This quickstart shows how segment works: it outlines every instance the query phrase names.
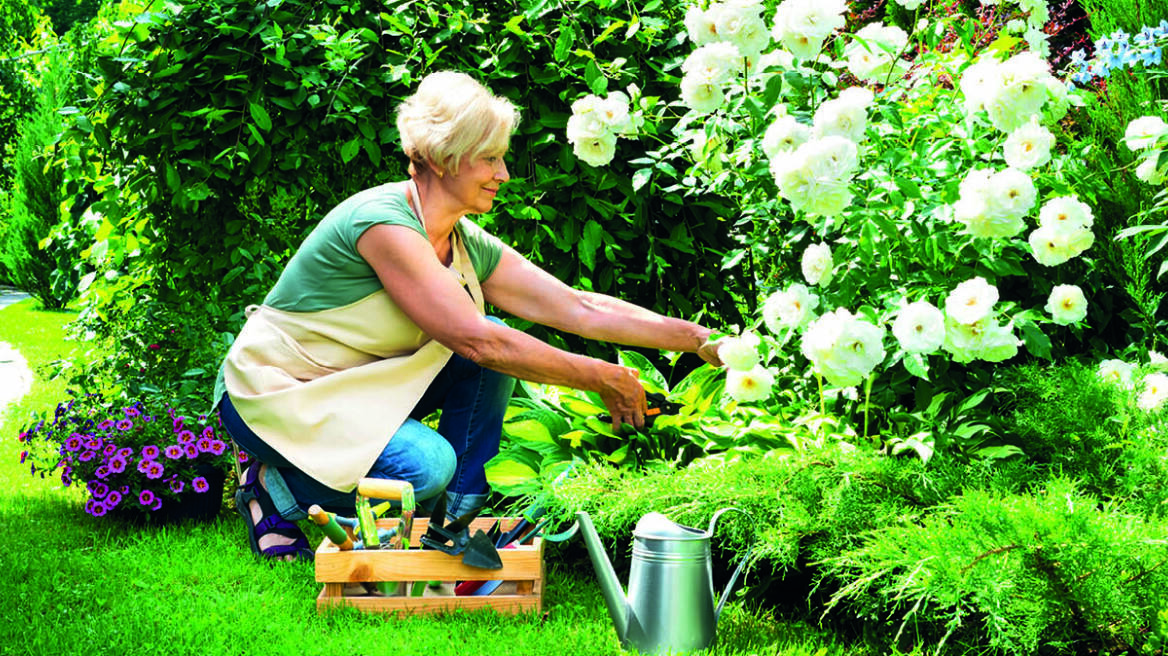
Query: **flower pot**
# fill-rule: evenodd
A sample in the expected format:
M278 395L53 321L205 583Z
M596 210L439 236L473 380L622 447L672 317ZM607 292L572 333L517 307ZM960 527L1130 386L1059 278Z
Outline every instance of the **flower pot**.
M110 516L131 524L139 525L143 524L168 525L186 521L209 521L217 515L222 506L226 478L226 474L223 470L207 464L201 464L196 467L196 473L206 479L209 489L201 493L196 492L188 486L177 498L165 497L161 506L157 511L142 511L124 502L109 512Z

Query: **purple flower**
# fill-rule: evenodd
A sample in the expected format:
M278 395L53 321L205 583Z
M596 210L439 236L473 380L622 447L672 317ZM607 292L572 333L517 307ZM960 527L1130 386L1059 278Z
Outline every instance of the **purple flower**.
M85 443L85 447L92 450L97 450L102 448L103 441L99 438L91 436Z
M104 456L113 456L117 452L118 448L116 444L110 443L103 448L102 452Z
M159 479L163 474L165 469L164 466L156 461L150 460L152 461L146 461L149 463L147 468L146 475L148 479Z
M122 499L122 495L118 490L113 490L108 493L103 502L107 509L111 509L118 505Z
M92 460L96 456L96 452L91 450L86 450L81 453L78 459L82 462L88 462Z
M112 457L107 464L110 472L115 473L121 473L125 470L127 463L125 459L120 456Z
M211 449L211 440L207 438L200 438L197 442L197 447L199 452L209 452Z
M203 493L209 490L210 487L205 478L201 476L193 478L191 482L192 486L197 493Z
M163 452L168 459L177 459L182 457L184 453L183 447L175 444L166 446Z
M161 345L157 343L153 343L149 345L148 344L148 349L153 350L159 350L161 347Z
M141 417L143 421L148 423L153 421L154 417L151 415L145 415Z
M95 474L98 478L103 479L109 476L110 471L107 465L103 465L96 468Z
M199 454L197 447L193 444L187 444L184 449L186 456L190 459L196 459Z
M172 424L173 428L176 433L183 430L184 425L183 421L185 417L177 416L172 418Z
M109 491L108 485L99 481L91 481L88 482L87 486L93 498L100 499L106 496Z
M24 464L26 460L28 455L28 451L22 451L20 455L20 464Z
M61 479L62 483L64 487L69 487L72 483L71 472L72 474L71 468L67 468L62 472Z
M213 427L208 426L201 432L201 437L209 439L213 439L215 437L215 433Z
M179 444L187 444L195 440L196 436L194 432L189 430L183 430L177 432L178 436L177 439Z
M123 485L117 490L121 493L120 494L124 496L129 494L129 486L127 485Z
M152 461L144 459L140 460L137 466L137 470L141 473L147 473L149 465Z
M70 452L79 450L82 445L82 436L77 433L73 433L65 442L65 449Z
M226 444L222 440L214 439L211 442L209 450L211 453L217 456L223 454L226 449Z
M184 482L175 478L168 483L172 492L178 494L182 492L185 486Z
M238 454L238 460L240 464L247 463L249 460L248 454L244 452L240 451Z
M107 513L108 509L103 503L94 503L91 510L91 514L95 517L99 517L103 516Z
M29 438L29 433L27 432L21 432L18 438L19 443L20 442L24 442L28 440Z
M138 498L140 505L148 506L152 504L155 500L155 496L152 491L147 489L141 491Z
M158 446L154 445L147 445L142 448L142 459L152 460L157 458L160 454L160 450Z
M85 508L85 512L92 515L93 513L93 508L96 503L94 500L91 499L86 501Z
M133 421L127 418L128 419L122 419L116 422L116 428L120 431L125 431L131 429L134 425Z
M123 409L125 417L130 418L135 418L141 415L141 411L137 408L132 406Z
M123 447L117 451L119 457L126 458L128 459L133 453L133 449L129 447Z
M114 420L110 419L106 419L99 423L96 427L100 430L106 431L115 426Z
M156 497L154 503L150 509L153 511L156 511L160 509L162 505L162 501L161 497Z

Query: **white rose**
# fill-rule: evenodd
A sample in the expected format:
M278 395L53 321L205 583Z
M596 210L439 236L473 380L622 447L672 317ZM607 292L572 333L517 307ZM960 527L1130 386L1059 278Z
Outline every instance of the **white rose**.
M858 149L855 143L842 137L832 136L809 141L799 146L794 153L773 161L771 168L781 196L791 202L793 207L816 215L831 216L837 214L850 205L853 198L849 182L858 167Z
M1074 285L1057 285L1052 290L1045 308L1052 316L1053 321L1060 325L1068 325L1082 321L1086 317L1088 303L1081 289Z
M1093 224L1093 215L1090 207L1073 196L1063 196L1050 199L1043 205L1039 213L1039 225L1053 227L1059 230L1068 231L1091 228Z
M845 47L844 53L849 71L859 79L883 83L890 77L897 78L907 69L907 64L900 59L900 55L907 45L908 35L898 27L874 22L863 27L855 34L856 38Z
M622 92L616 91L609 94L600 104L598 112L602 123L611 131L618 134L629 133L632 129L632 121L629 109L630 98Z
M599 136L583 138L575 142L573 150L578 158L591 166L598 167L606 165L611 162L614 156L617 138L615 134L607 133Z
M699 46L718 40L717 28L711 12L705 11L694 5L687 10L684 21L689 39L694 45Z
M1057 266L1079 255L1093 244L1094 234L1087 228L1060 229L1056 226L1041 226L1030 234L1028 241L1031 247L1032 254L1037 262L1046 266Z
M1036 120L1032 121L1011 132L1004 145L1005 160L1009 166L1022 171L1028 171L1046 164L1051 159L1051 149L1055 141L1054 135Z
M824 176L828 176L840 179L849 179L859 168L859 152L857 144L853 141L840 136L828 136L812 140L798 148L797 153L803 153L808 166L818 174Z
M609 130L604 120L603 112L604 102L599 96L589 94L575 101L571 106L572 114L568 121L567 128L567 138L571 144L586 139L594 139L606 134Z
M1012 332L1012 325L1000 326L994 318L988 316L971 324L958 323L951 318L947 318L945 336L942 348L951 355L957 363L967 363L975 359L980 359L992 362L999 362L1015 356L1020 342Z
M811 138L811 129L797 121L794 116L784 115L775 119L767 129L762 140L762 148L769 159L774 160L783 154L793 151Z
M725 389L727 394L737 401L743 403L765 400L771 396L775 379L773 374L761 364L748 371L728 370Z
M845 308L839 308L835 312L824 315L809 325L803 336L801 350L830 384L841 387L849 387L861 383L884 358L883 329L853 316Z
M995 286L989 284L984 278L977 277L961 283L948 295L945 301L945 307L946 315L961 324L973 324L989 316L1000 295Z
M973 114L986 109L985 104L987 100L993 96L1000 81L998 70L1000 63L992 57L987 56L980 59L963 72L959 85L965 100L965 106L967 114Z
M1014 335L1011 323L1001 327L995 322L991 322L982 336L980 348L976 356L982 360L990 362L1001 362L1016 356L1021 341Z
M994 174L989 181L989 188L986 195L987 211L993 218L1014 219L1025 217L1036 202L1037 194L1032 180L1029 175L1016 169L1008 168Z
M780 42L795 58L806 61L814 59L822 49L824 40L810 37L804 34L786 30L780 30L776 27L773 37Z
M1126 146L1133 151L1140 150L1154 146L1159 138L1168 133L1168 124L1158 116L1144 116L1131 121L1126 128L1124 139Z
M816 137L840 136L854 142L864 141L868 120L867 109L873 99L872 91L859 87L850 87L842 92L837 98L824 102L815 113L813 124Z
M681 79L681 99L683 103L694 111L700 113L711 113L721 108L724 103L725 97L721 85L697 76L686 75Z
M744 60L737 47L728 42L720 41L700 46L688 56L681 66L685 77L698 79L717 84L723 84L730 81L742 70Z
M710 7L718 37L735 45L744 56L756 57L769 43L769 36L765 22L760 16L761 5L739 5L725 3Z
M1138 406L1142 409L1147 411L1151 411L1156 409L1163 405L1168 398L1168 375L1158 373L1148 375L1143 379L1144 389L1137 402Z
M847 9L846 0L783 0L776 9L775 20L776 39L783 40L777 33L781 30L790 34L799 35L813 41L822 42L835 31L844 27L846 21L844 15ZM803 59L809 59L809 57L799 57Z
M900 311L892 327L892 331L904 351L915 353L933 353L943 344L945 333L945 319L941 311L930 303L922 300L910 304Z
M728 337L719 341L718 348L718 356L729 369L741 371L749 371L759 364L760 357L757 349L761 342L758 335L751 332L747 332L738 337Z
M801 257L801 266L802 272L809 285L826 285L831 281L833 266L833 261L830 247L825 243L809 245Z
M896 0L896 2L907 10L914 11L920 7L924 2L924 0Z
M790 286L786 290L774 293L765 300L762 311L764 322L772 334L778 335L787 330L796 329L807 324L814 316L814 310L819 306L819 298L811 293L806 286L797 283Z
M1113 359L1101 361L1097 372L1100 377L1109 382L1116 383L1129 388L1131 387L1136 369L1135 365L1127 363L1121 360Z
M1159 185L1163 183L1166 177L1164 170L1158 168L1157 166L1161 152L1160 150L1153 150L1146 154L1137 166L1135 173L1136 177L1147 184L1154 185Z

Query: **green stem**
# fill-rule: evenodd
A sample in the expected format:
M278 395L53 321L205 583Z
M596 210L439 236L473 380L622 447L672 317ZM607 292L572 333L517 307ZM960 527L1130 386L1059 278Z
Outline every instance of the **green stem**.
M871 375L865 379L865 390L864 413L864 420L863 439L868 440L869 416L869 410L871 389L874 379L874 375Z
M826 415L823 388L823 383L821 374L817 372L816 377L818 385L819 396L820 406L821 415Z

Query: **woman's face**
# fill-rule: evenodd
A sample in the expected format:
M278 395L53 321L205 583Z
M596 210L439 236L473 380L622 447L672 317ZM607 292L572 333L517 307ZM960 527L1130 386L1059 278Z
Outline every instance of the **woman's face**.
M503 152L488 152L474 158L466 157L460 163L458 175L447 176L447 189L465 209L466 213L477 214L485 213L491 209L500 185L510 179L503 157Z

